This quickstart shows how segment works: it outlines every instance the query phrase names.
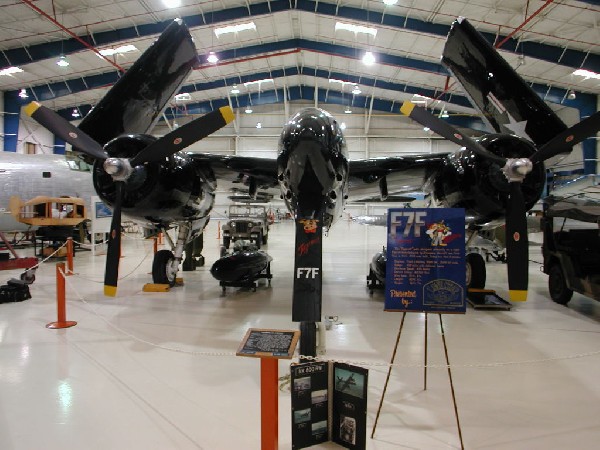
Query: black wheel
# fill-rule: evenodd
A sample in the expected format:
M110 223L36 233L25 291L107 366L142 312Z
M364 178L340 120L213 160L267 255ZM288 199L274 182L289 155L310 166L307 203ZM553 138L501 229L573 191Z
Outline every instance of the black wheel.
M263 240L263 236L262 231L260 231L258 237L257 237L255 242L258 249L260 249Z
M268 238L268 233L262 236L262 244L267 244Z
M485 287L486 279L486 270L485 263L483 258L480 254L476 253L471 253L466 256L466 282L467 288L482 289Z
M300 322L300 354L306 356L316 356L316 347L317 343L316 332L316 322Z
M153 282L156 284L168 284L171 286L175 286L177 267L173 253L169 250L160 250L155 254L152 267L152 272Z
M229 236L227 237L224 236L223 239L223 247L224 245L225 249L229 249L230 245L231 239Z
M567 284L561 268L559 264L555 264L551 266L549 273L548 285L550 296L554 302L563 305L565 305L572 299L573 291L567 287Z

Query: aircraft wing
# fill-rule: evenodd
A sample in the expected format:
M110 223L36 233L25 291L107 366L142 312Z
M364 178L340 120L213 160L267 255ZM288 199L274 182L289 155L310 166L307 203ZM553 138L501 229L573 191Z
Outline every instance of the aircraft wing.
M402 201L403 196L398 194L411 193L417 191L428 192L428 181L447 161L448 153L437 153L411 156L388 157L349 161L349 202L366 201Z
M188 29L183 22L175 19L145 53L137 60L81 122L78 128L86 133L102 146L112 139L122 134L140 134L147 133L159 118L164 108L177 92L197 61L197 53Z
M376 158L349 161L349 201L405 201L406 197L397 194L426 190L428 178L441 168L446 160L447 153L439 153L411 156ZM255 178L257 188L262 189L274 188L278 186L277 173L277 160L272 158L266 158L209 154L203 153L190 153L189 155L201 166L210 167L217 178L218 182L227 181L234 183L239 182L243 176ZM382 198L382 184L387 194Z

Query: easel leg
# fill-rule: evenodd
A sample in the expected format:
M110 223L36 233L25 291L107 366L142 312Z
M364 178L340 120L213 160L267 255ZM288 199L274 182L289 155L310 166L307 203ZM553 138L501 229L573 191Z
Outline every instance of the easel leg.
M442 315L438 314L440 322L441 331L447 367L451 390L451 391L458 431L460 441L461 449L464 450L464 446L462 437L462 433L459 418L458 411L455 394L452 377L449 359L444 330L442 319Z
M379 417L387 388L389 381L391 373L397 350L403 326L406 315L406 312L403 312L403 314L393 352L390 362L387 375L379 405L376 416L372 431L371 438L372 439L374 435Z
M428 314L429 313L425 312L424 343L424 390L428 389L427 388L427 375L428 353Z

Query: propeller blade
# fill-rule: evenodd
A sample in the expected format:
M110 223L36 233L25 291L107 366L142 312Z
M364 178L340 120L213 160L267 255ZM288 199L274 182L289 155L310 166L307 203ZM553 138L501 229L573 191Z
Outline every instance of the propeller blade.
M506 164L506 158L501 157L494 154L486 149L474 140L458 131L455 127L428 112L427 110L414 104L409 101L405 101L400 109L401 113L409 117L424 126L429 128L437 134L459 145L463 146L488 159L502 166Z
M596 134L600 129L600 110L580 122L564 131L553 138L541 147L530 159L534 163L540 161L544 161L571 148L585 139Z
M160 161L173 154L208 136L234 120L234 115L232 109L228 106L220 108L190 122L172 131L156 141L144 149L134 157L130 161L132 167L148 162Z
M509 182L510 189L506 215L506 245L508 272L509 296L511 301L525 301L527 298L528 280L528 242L526 212L525 203L521 188L521 182L517 181Z
M121 246L121 215L122 189L124 182L118 180L115 184L116 188L116 193L115 202L113 208L113 215L111 223L111 229L109 237L106 261L104 285L104 295L113 297L116 295Z
M101 145L96 142L92 138L55 112L37 102L33 101L24 107L24 112L35 120L41 125L63 140L90 156L97 159L102 160L106 159L108 156L104 151Z

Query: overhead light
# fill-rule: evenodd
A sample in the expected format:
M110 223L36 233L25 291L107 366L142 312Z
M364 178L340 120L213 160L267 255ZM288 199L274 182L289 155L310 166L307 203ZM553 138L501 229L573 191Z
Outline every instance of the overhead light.
M263 79L254 81L246 82L244 84L245 87L252 86L250 85L258 84L259 86L259 88L262 83L270 82L274 82L275 81L271 78L267 79Z
M350 107L346 107L345 111L343 112L347 114L351 114L352 113L352 109L351 111Z
M357 95L361 93L362 92L358 86L359 85L354 85L354 87L352 91L352 94Z
M425 127L424 126L423 131L428 132L430 131L430 128L429 127Z
M429 101L433 101L433 99L429 97L418 94L414 94L412 100L411 98L411 103L416 104L428 104Z
M72 112L72 117L77 118L81 117L80 116L80 114L77 108L74 108Z
M108 48L99 50L99 57L107 57L112 56L116 54L122 54L130 52L137 51L138 49L134 45L130 44L126 45L125 45L114 48Z
M247 22L249 23L244 23L217 28L214 31L215 35L218 37L223 34L232 33L236 33L241 31L252 30L256 30L256 26L254 22Z
M340 128L343 130L347 129L346 128L346 126L345 122L343 122L340 124Z
M163 4L168 8L176 8L180 6L181 4L181 0L163 0Z
M65 56L63 55L62 54L56 64L61 67L66 67L70 65Z
M574 75L578 75L583 77L586 79L592 78L595 79L600 79L600 74L590 71L583 69L578 69L573 72Z
M19 97L24 99L29 97L29 96L26 91L26 89L22 88L19 93L18 95Z
M336 22L335 27L335 31L344 30L352 32L356 34L361 33L372 35L374 37L376 37L377 29L360 25L356 25L348 23L340 22Z
M364 54L362 60L364 64L369 66L374 64L376 61L375 57L372 52L368 51Z
M247 114L251 114L253 111L251 107L246 107L245 112Z
M0 75L6 75L8 76L17 73L23 72L23 70L18 67L14 66L12 66L5 69L0 70Z
M390 6L394 5L399 1L397 0L383 0L383 3L388 6Z
M569 100L573 100L576 99L576 92L573 90L569 90L567 96L567 97Z
M259 122L256 124L256 128L259 129L263 128L262 127L262 123L260 122Z
M444 111L441 112L440 117L443 118L449 118L449 116L448 112L444 110Z
M188 93L182 93L174 96L175 101L188 101L192 99L191 95Z
M215 53L211 51L208 56L207 59L208 62L212 64L218 63L219 59Z

